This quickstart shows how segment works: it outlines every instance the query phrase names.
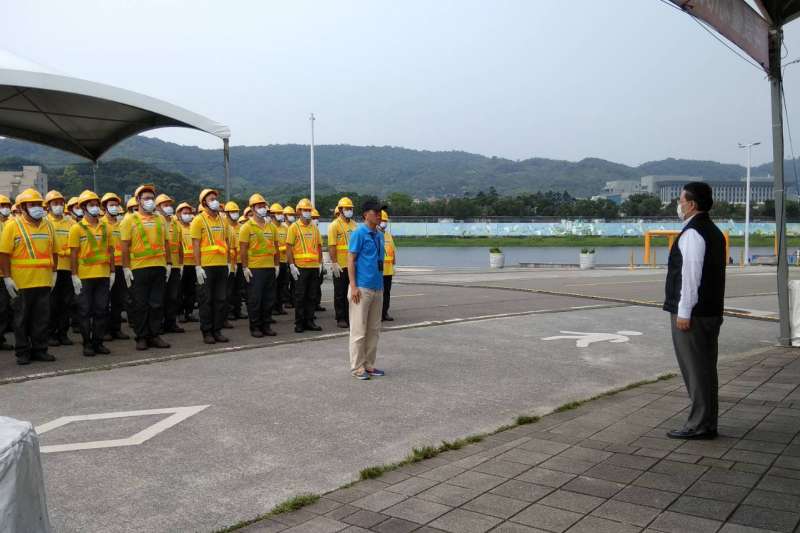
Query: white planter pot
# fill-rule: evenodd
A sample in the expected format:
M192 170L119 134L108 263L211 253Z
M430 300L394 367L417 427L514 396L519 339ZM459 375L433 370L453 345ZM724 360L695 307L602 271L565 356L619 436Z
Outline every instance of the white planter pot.
M505 257L503 253L490 253L489 263L491 268L503 268L505 261Z
M581 253L579 259L580 270L594 269L595 265L595 253Z

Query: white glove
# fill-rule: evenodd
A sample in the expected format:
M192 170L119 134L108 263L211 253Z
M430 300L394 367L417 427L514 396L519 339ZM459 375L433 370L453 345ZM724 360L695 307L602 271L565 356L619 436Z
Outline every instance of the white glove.
M51 281L51 290L55 287L57 280L57 276L58 276L57 272L53 272L52 274Z
M247 283L249 283L252 279L253 275L249 267L243 267L243 276Z
M280 270L280 266L276 266L274 267L275 271L275 276L278 277L279 275Z
M82 288L82 284L81 280L78 276L73 274L71 277L75 295L79 295L81 292Z
M198 285L202 285L206 282L207 276L203 268L204 267L197 265L199 266L195 266L196 276Z
M128 267L123 267L123 274L126 285L129 289L131 287L134 277L132 270Z
M234 273L234 267L235 266L228 264L228 271L229 275L235 274Z
M166 280L169 280L170 274L171 274L172 266L171 264L166 264Z
M9 295L12 300L16 298L18 294L18 290L15 281L10 277L4 277L3 280L7 291Z
M333 277L338 278L340 277L342 273L342 268L337 264L339 263L332 263L331 265L331 269Z
M319 273L321 277L324 274L325 270L324 265L321 263L319 266Z
M109 285L110 289L114 285L116 277L115 276L115 272L111 272L109 278Z
M291 264L289 265L290 271L290 273L292 277L295 281L299 279L300 273L298 268L295 264Z

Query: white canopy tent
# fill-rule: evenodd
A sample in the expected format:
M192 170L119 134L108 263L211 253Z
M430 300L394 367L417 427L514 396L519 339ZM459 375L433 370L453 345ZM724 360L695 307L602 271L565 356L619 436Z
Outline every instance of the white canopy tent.
M169 103L124 89L68 76L28 61L6 51L0 49L0 136L21 139L57 148L85 158L95 163L106 152L122 140L145 131L165 127L185 127L207 132L223 140L226 198L230 193L229 150L230 129L205 117Z

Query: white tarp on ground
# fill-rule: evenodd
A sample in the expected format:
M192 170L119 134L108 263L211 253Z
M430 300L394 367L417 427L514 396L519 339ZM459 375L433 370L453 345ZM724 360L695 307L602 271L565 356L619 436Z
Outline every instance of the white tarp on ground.
M39 452L38 438L31 423L0 416L0 533L31 533L50 532L51 528L47 508L43 476Z

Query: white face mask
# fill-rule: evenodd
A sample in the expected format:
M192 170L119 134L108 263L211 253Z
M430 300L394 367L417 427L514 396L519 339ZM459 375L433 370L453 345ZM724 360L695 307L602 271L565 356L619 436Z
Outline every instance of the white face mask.
M385 229L387 226L387 222L385 221L381 221L380 223L380 227L383 229Z
M353 210L351 209L344 209L342 212L344 217L349 219L352 218L353 214Z
M182 222L189 224L193 219L193 215L190 213L183 213L182 215L181 213L181 218Z
M302 213L302 217L306 220L307 220L311 219L312 213L309 211L303 211Z
M140 205L142 206L143 210L149 213L152 213L155 209L155 200L149 198L143 201L142 201Z
M229 213L229 216L231 220L236 221L239 219L240 214L235 212L231 213Z
M164 206L162 209L164 214L167 216L171 216L174 214L174 210L173 207L169 206Z
M107 205L107 213L113 216L119 214L119 206L115 205Z
M62 205L53 205L55 206L51 206L51 211L54 216L62 216L64 212L64 206Z
M267 209L264 207L260 208L255 208L255 212L261 219L266 218L267 214Z
M284 215L282 214L276 214L275 217L278 222L283 222L284 220Z
M33 220L38 220L42 219L44 215L44 211L43 207L39 206L32 206L27 209L28 213Z
M207 205L212 211L218 211L220 206L219 201L216 199L209 201Z
M100 207L95 205L91 205L93 206L88 206L87 209L88 214L94 217L98 216L100 213Z
M73 213L76 217L80 218L83 217L84 213L82 209L80 208L75 208L73 209Z
M295 220L295 216L291 215L287 215L287 221L290 222L294 222Z
M11 208L7 207L4 207L0 208L0 215L7 217L8 216L11 214Z

